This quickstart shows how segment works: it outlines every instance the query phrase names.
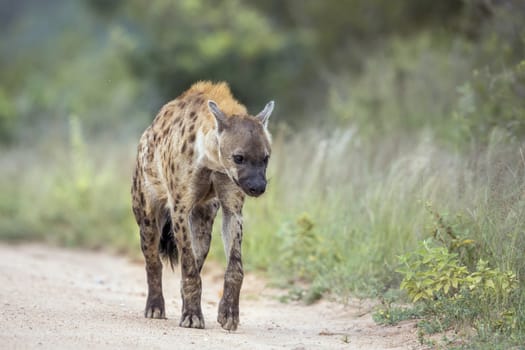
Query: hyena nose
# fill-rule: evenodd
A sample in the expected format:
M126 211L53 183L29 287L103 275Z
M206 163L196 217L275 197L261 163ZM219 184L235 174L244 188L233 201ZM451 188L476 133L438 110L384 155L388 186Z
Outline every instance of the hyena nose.
M266 188L266 182L254 182L249 184L248 189L249 194L253 196L258 196L264 193Z

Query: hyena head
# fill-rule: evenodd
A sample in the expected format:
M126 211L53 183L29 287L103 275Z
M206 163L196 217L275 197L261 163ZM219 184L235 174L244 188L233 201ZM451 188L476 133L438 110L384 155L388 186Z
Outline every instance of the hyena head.
M268 120L272 112L274 105L273 101L269 102L261 112L255 116L248 115L240 116L229 116L224 113L214 101L210 100L208 103L209 109L216 119L217 125L219 156L221 165L229 176L247 195L257 197L264 193L267 185L266 174L266 170L271 151L271 138L267 128Z

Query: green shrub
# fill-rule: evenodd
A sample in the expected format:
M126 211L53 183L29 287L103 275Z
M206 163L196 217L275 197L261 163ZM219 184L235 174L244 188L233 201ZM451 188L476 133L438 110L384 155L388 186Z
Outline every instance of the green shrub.
M420 325L428 332L444 331L450 327L458 327L467 325L474 328L480 335L489 329L493 332L504 332L508 334L517 330L519 321L517 315L518 282L515 273L489 267L488 262L480 259L474 270L470 271L458 258L458 254L451 252L445 247L438 245L431 241L427 240L421 243L419 249L399 257L402 266L397 270L404 276L400 288L406 291L411 300L424 306L424 319ZM431 324L440 325L436 327Z
M299 216L295 223L283 230L279 233L281 242L279 253L279 264L281 272L291 277L296 280L302 280L307 282L311 282L320 274L319 264L336 264L341 260L338 256L336 252L329 251L323 244L324 235L319 232L309 215L305 214ZM328 260L334 259L333 263Z
M467 267L459 262L458 254L450 252L447 248L440 246L432 246L431 240L422 242L420 249L398 257L403 267L397 270L404 276L400 288L406 291L414 303L420 300L424 302L431 302L439 298L457 299L461 297L463 291L467 291L481 302L501 302L505 303L517 287L516 275L509 271L502 272L497 268L489 268L487 261L479 260L474 271L470 272Z
M481 144L488 144L492 129L498 128L505 132L509 137L520 140L525 134L525 99L523 93L525 86L525 60L516 65L500 71L495 71L489 67L479 70L474 70L473 74L465 83L458 87L458 103L453 115L458 127L458 137L462 139L468 139L473 138ZM457 138L456 142L462 142Z

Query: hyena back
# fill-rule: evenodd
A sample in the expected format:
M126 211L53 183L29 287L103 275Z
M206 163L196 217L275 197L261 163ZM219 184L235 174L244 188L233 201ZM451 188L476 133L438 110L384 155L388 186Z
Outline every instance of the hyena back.
M212 224L220 206L223 214L222 236L227 259L223 296L219 304L218 321L224 329L235 330L239 322L239 295L243 278L241 246L243 232L242 211L245 195L256 197L262 194L266 187L266 169L271 151L271 138L267 128L267 122L275 104L271 100L257 116L249 115L245 107L233 98L226 83L198 82L176 99L164 105L152 123L141 136L137 151L137 158L132 187L133 211L140 230L141 246L146 262L148 293L144 317L153 318L165 318L165 306L162 288L162 255L167 256L173 266L180 256L181 276L182 313L180 323L181 327L204 328L204 321L201 309L201 283L200 272L210 247Z

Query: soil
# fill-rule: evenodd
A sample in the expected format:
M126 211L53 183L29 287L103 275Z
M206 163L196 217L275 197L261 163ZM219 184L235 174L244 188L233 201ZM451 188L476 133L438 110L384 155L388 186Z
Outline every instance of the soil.
M203 271L203 297L202 304L206 325L204 330L182 328L178 326L181 304L179 293L179 273L164 269L164 291L167 320L144 319L143 312L146 296L146 287L144 266L125 257L105 253L55 248L39 245L14 246L0 244L0 347L6 349L71 349L122 349L137 348L162 349L420 349L414 323L408 322L389 327L376 325L371 317L374 302L354 299L346 305L325 301L308 306L298 303L282 303L277 298L286 292L270 288L262 277L251 273L246 274L241 295L240 316L241 322L237 331L227 332L215 321L221 292L224 267L207 262Z

